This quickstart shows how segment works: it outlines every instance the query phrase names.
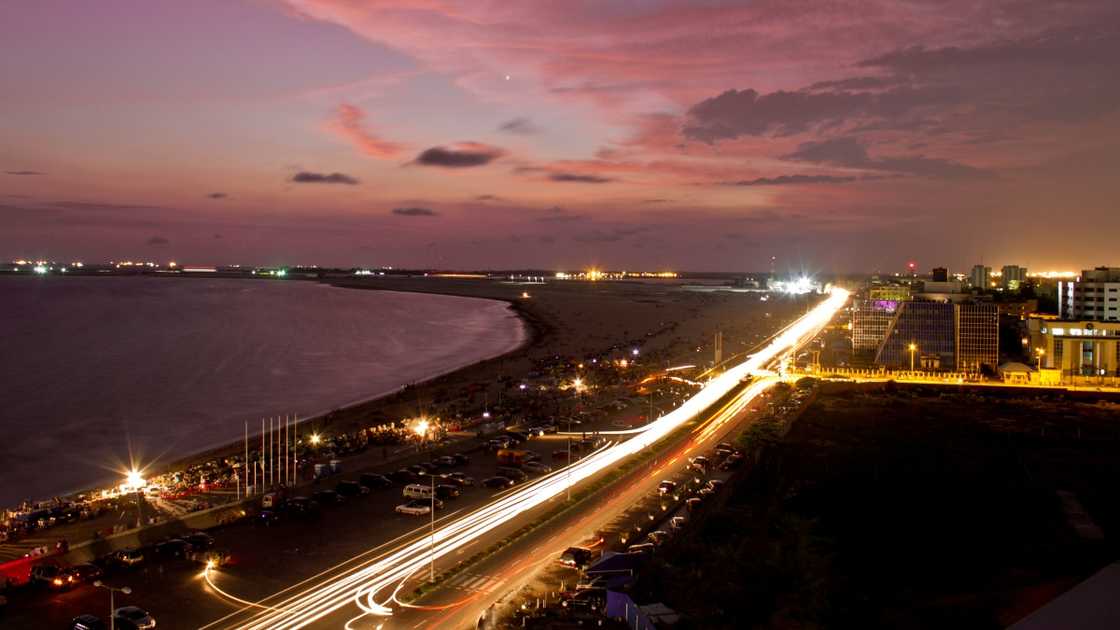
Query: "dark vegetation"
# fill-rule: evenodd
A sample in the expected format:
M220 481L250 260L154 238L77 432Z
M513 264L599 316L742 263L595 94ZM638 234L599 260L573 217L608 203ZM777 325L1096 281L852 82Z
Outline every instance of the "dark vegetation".
M734 484L657 558L657 570L644 572L635 594L639 601L662 601L686 615L679 628L995 628L1007 626L1117 558L1117 544L1108 537L1120 524L1117 482L1120 475L1120 406L1050 399L1014 399L999 391L984 395L957 390L882 388L876 390L845 385L817 397L784 437L777 426L751 428L742 439L752 448L752 466L739 472ZM1058 492L1070 493L1104 534L1103 540L1077 532Z

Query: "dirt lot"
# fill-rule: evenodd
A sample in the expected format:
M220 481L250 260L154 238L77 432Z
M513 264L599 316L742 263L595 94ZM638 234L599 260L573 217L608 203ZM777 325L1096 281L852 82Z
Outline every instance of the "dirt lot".
M863 627L918 628L994 628L1007 626L1116 558L1120 508L1116 481L1120 476L1120 406L1108 403L1075 402L1061 398L1023 399L1000 392L981 394L947 389L846 386L828 386L782 441L765 448L758 462L736 485L724 505L666 551L661 569L643 577L638 601L662 601L689 614L689 628L751 627L774 628Z

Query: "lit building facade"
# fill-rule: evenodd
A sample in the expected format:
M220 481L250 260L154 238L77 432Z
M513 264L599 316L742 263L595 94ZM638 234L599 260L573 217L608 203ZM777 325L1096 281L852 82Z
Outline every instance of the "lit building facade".
M1099 267L1091 270L1084 270L1077 281L1058 281L1058 294L1059 318L1065 320L1084 320L1104 322L1120 322L1120 268Z
M1027 268L1016 265L1004 265L1001 271L1001 286L1006 291L1018 292L1022 286L1027 282Z
M900 304L886 331L876 354L875 363L892 368L908 370L912 363L916 369L979 372L984 365L992 369L998 365L998 309L994 304L981 302L969 303L956 303L937 301L908 301Z
M1120 322L1080 321L1054 321L1032 318L1027 321L1032 351L1036 358L1041 356L1041 367L1059 370L1063 379L1074 377L1120 377Z

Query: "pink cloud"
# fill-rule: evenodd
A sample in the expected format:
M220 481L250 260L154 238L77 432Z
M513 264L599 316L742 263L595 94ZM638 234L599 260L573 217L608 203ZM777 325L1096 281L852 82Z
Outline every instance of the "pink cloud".
M395 157L401 154L405 147L400 144L382 139L369 131L365 127L366 114L361 108L348 104L342 104L338 108L334 119L328 123L328 129L352 143L365 154L380 159L387 159Z

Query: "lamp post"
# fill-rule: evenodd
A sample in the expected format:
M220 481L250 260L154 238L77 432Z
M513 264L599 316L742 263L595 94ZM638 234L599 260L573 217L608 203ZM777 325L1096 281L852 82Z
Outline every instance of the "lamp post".
M107 585L98 579L92 585L96 587L108 590L110 594L110 613L109 617L110 621L110 630L115 630L115 619L114 610L115 612L114 595L116 591L126 595L132 592L130 588L126 586L118 588Z
M1040 372L1042 368L1041 366L1043 358L1045 354L1045 349L1040 347L1041 348L1036 348L1036 352L1038 364L1038 369Z
M909 344L908 349L910 353L910 371L913 372L915 368L915 353L917 349L917 345L913 342Z

